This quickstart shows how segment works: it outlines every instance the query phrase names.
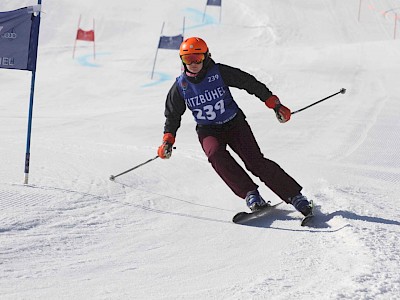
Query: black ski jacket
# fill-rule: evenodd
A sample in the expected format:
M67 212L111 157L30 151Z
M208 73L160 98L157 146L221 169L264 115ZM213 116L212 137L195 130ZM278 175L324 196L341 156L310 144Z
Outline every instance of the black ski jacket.
M221 76L226 86L233 87L246 90L250 94L254 95L264 102L266 100L272 95L272 92L262 83L253 76L237 68L222 64L218 64ZM176 136L176 133L181 123L181 118L186 109L186 104L178 89L177 82L175 81L168 93L166 100L164 114L166 118L164 129L164 133L170 133ZM197 77L189 77L184 75L187 80L193 83L197 83L202 81L207 76L207 72L215 63L211 58L209 62L202 70Z

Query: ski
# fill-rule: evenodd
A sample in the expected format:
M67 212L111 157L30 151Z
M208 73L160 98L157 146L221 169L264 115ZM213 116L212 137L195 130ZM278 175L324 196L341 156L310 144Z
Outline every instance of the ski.
M253 212L239 212L233 217L232 222L238 224L243 224L249 221L263 216L267 214L279 205L283 203L284 202L279 202L279 203L272 205L268 205L261 209Z
M306 217L305 215L301 221L301 226L306 226L310 220L314 217L314 211L313 213L314 208L314 205L313 200L310 200L311 211Z

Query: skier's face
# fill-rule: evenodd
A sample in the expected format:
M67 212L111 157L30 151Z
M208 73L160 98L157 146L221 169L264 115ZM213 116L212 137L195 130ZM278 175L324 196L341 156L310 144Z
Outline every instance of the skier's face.
M197 64L195 63L191 63L190 65L186 65L187 68L190 72L195 73L199 73L203 66L203 62Z

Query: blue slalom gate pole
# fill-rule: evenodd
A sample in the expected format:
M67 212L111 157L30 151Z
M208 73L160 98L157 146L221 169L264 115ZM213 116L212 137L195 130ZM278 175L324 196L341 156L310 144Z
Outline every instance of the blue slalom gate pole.
M31 84L30 95L30 101L29 105L28 122L27 136L26 149L25 160L24 179L24 184L28 184L29 176L30 154L31 135L32 125L33 108L34 98L34 93L36 74L36 64L35 62L35 66L32 72ZM38 22L38 29L39 31L40 23L40 17L41 13L39 11ZM38 0L38 4L41 5L42 0Z
M26 144L25 165L24 175L24 184L28 184L29 171L30 157L30 150L31 138L32 120L33 112L34 92L36 72L35 69L32 73L31 85L30 100L28 118L27 141Z

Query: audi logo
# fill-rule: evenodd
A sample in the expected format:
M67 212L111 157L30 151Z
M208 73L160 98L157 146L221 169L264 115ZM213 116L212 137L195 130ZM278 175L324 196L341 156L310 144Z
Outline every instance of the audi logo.
M13 32L12 33L8 32L3 34L2 33L1 38L10 39L15 39L17 38L17 34Z

